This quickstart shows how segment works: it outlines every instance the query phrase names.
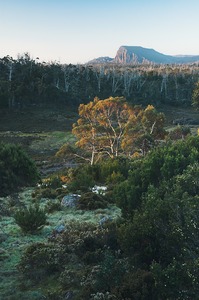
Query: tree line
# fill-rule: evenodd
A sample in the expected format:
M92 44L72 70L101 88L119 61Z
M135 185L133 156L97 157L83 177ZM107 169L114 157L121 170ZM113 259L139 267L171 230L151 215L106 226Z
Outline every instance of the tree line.
M124 96L126 99L134 104L148 104L149 98L152 105L157 105L162 103L174 105L190 105L194 88L198 80L199 68L199 64L181 65L123 65L111 64L91 65L87 64L83 65L61 64L58 62L40 62L39 58L33 59L27 52L14 59L9 56L4 57L0 59L0 108L21 108L34 105L47 106L54 105L58 106L65 105L71 105L77 107L81 103L87 103L97 97L104 99L113 96Z

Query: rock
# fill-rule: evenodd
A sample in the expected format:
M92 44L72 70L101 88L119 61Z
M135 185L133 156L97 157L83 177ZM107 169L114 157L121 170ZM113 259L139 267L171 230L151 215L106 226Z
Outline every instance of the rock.
M76 194L69 194L65 196L64 196L61 202L61 205L68 208L72 208L76 206L77 202L77 201L80 197L80 195Z
M101 218L99 222L99 224L102 228L103 226L103 225L110 221L112 221L112 217L110 216L105 216Z
M107 191L107 187L105 186L99 186L95 185L92 189L92 192L98 194L105 195L105 191Z
M55 230L57 233L61 233L65 230L65 226L62 224L58 226L55 228Z
M75 297L73 297L74 295L72 291L67 291L65 295L65 298L63 299L67 300L71 300Z

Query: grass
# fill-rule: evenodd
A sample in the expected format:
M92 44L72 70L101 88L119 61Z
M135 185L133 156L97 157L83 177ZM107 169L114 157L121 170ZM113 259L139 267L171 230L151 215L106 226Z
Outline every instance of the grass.
M40 140L34 140L30 146L31 151L32 150L41 151L46 151L50 149L54 150L55 151L59 149L64 143L73 143L75 142L75 138L72 134L71 132L55 131L53 132L46 132L38 135L39 139Z

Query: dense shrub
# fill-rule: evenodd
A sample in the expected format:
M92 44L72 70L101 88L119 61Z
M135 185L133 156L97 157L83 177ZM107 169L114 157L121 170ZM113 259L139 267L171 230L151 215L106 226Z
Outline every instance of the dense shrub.
M49 178L43 181L46 182L46 186L50 188L55 189L60 188L62 186L62 182L60 177L58 175L54 175Z
M73 191L77 190L87 191L96 184L103 184L110 183L115 184L120 182L126 179L128 175L128 172L130 168L130 164L131 164L129 159L124 157L118 157L120 158L109 159L103 160L93 165L86 164L82 165L74 170L70 176L71 178L71 182L68 187Z
M106 182L108 184L113 185L118 184L124 181L125 179L125 177L119 172L117 172L113 171L113 173L107 177Z
M26 276L30 278L39 280L43 277L50 274L53 274L54 272L61 271L63 268L64 263L66 259L66 256L64 256L64 249L53 244L47 243L43 243L37 242L39 243L34 243L27 247L24 252L21 258L21 260L18 266L19 270Z
M61 176L57 175L53 175L52 177L46 178L42 180L40 185L37 186L37 187L32 194L32 196L35 200L39 200L42 198L54 199L60 197L58 198L64 197L62 196L66 194L66 190L63 186L62 187L63 183L61 179Z
M187 136L191 134L191 131L189 127L185 126L180 126L180 125L178 126L174 129L170 131L169 132L167 136L167 139L176 140L183 139L187 137Z
M133 214L134 210L140 207L142 203L143 195L146 193L149 186L153 185L157 187L164 181L169 182L175 175L180 174L185 170L188 165L199 161L199 137L190 137L185 140L178 141L174 143L169 143L160 147L155 148L143 158L135 161L131 164L131 169L129 170L129 174L128 179L115 187L114 196L119 206L122 210L125 216Z
M142 203L127 222L120 226L118 238L122 249L127 256L131 258L132 265L136 268L141 268L147 270L151 269L152 275L154 277L156 284L153 290L155 294L152 299L195 299L199 292L198 267L197 268L199 251L197 245L199 238L199 218L198 214L199 206L199 199L198 195L199 187L199 164L196 163L187 167L182 174L175 175L170 181L163 180L159 186L150 185L145 193L142 197Z
M15 145L9 144L0 143L0 196L4 196L16 190L20 187L27 186L34 184L39 180L39 176L38 172L34 163L27 155L22 149L21 147Z
M83 194L82 195L78 200L77 208L79 209L86 210L93 210L101 208L106 208L108 203L107 202L103 196L92 192L88 192Z
M107 247L117 252L118 247L117 238L117 223L112 221L106 224L105 223L103 227L86 222L82 223L76 222L72 222L68 224L65 231L59 237L59 243L68 247L68 252L75 253L78 257L82 258L89 251L94 253L97 250Z
M105 289L101 287L102 282L107 279L107 276L114 276L111 282L111 285L119 280L124 271L125 262L117 261L116 257L119 252L117 241L117 223L109 221L111 222L102 228L91 223L83 222L85 223L72 222L66 226L66 229L54 242L65 248L70 257L73 259L73 264L66 265L64 270L59 277L59 281L64 291L65 290L74 290L78 291L74 299L90 299L91 293L97 292L99 287L102 291ZM114 268L107 270L107 274L103 274L110 265ZM101 279L102 273L104 278ZM109 263L109 255L111 263ZM97 283L98 279L100 283Z
M119 179L122 180L126 179L128 177L128 173L130 166L130 161L128 158L124 157L117 157L119 158L110 159L100 162L99 166L100 170L100 174L102 181L106 182L107 181L115 180L116 175L119 176Z
M42 209L37 205L33 206L31 206L27 208L24 208L19 210L15 213L14 218L17 224L19 225L23 232L28 233L33 233L36 231L40 230L46 223L47 216L46 215L45 211Z
M192 258L185 262L180 261L174 258L169 265L165 267L158 263L154 262L151 266L151 271L155 280L156 284L155 293L157 299L177 299L181 300L188 299L198 299L199 289L199 280L198 282L199 274L198 268L197 266L198 262L198 258Z
M121 259L116 258L110 250L105 250L103 254L103 258L104 257L99 266L98 273L97 271L96 278L95 287L97 291L101 291L105 292L115 288L116 286L120 285L123 277L127 270L126 267L125 263L126 262Z
M129 272L124 275L123 278L122 282L119 286L115 285L116 290L117 292L117 296L119 300L127 299L138 300L147 300L151 299L155 300L162 299L168 299L167 297L165 298L158 298L156 297L155 288L155 282L154 277L152 273L146 270L143 270L138 268L138 269L133 272Z
M42 187L37 189L33 192L32 196L34 196L32 197L37 199L46 198L53 199L57 197L58 196L58 192L55 190L49 187Z
M67 186L69 191L74 192L80 191L85 192L89 191L95 184L95 182L92 176L92 175L87 172L87 168L84 168L84 165L82 168L78 168L75 170L74 171L71 177L71 181Z

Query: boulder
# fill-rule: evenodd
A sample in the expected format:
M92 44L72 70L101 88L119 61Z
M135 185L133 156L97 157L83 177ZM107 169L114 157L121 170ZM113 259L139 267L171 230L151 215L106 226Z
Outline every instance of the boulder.
M80 198L80 195L76 194L71 194L73 193L69 194L63 197L61 202L61 206L65 207L70 208L76 207L78 199Z

